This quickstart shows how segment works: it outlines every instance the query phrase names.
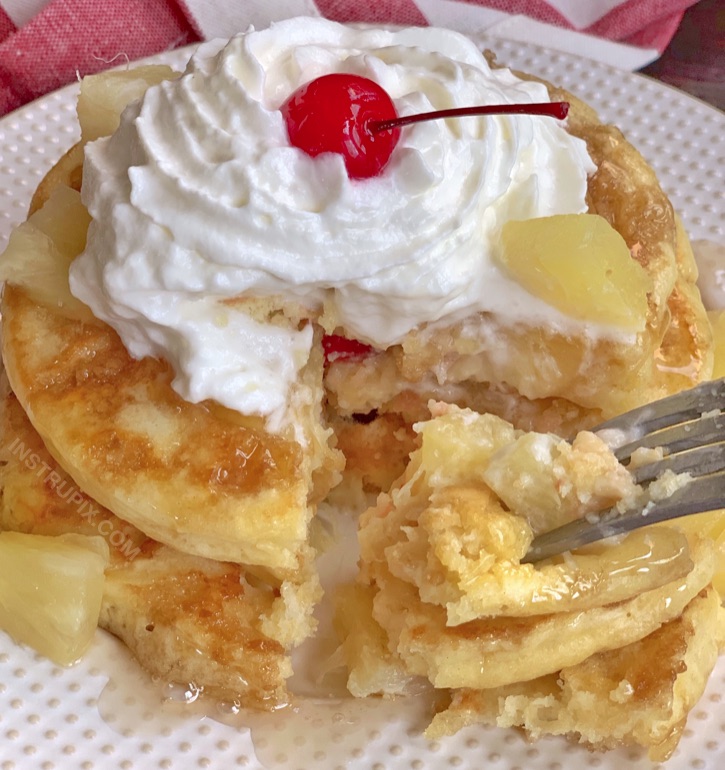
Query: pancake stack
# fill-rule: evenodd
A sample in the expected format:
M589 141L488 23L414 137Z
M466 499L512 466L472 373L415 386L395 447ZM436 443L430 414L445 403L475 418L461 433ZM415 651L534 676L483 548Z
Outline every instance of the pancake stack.
M567 334L560 330L505 323L487 313L448 328L417 329L400 344L359 357L325 358L323 339L347 333L331 318L267 298L241 296L236 304L260 322L314 327L313 349L289 395L291 422L272 432L261 416L236 412L211 401L188 403L172 389L174 372L163 358L132 359L114 329L100 321L69 290L67 269L85 245L89 217L79 195L83 182L83 144L73 147L43 180L33 199L28 220L16 230L0 265L4 284L2 352L7 378L3 395L0 529L49 535L71 532L106 536L111 547L99 625L122 639L152 675L257 708L274 708L289 701L290 651L315 632L314 610L322 595L316 570L316 504L330 498L352 501L359 491L388 493L361 520L361 575L338 616L354 696L403 694L411 677L425 677L447 694L449 704L428 730L440 736L475 721L522 725L534 736L547 732L575 734L594 746L607 747L631 740L667 753L706 680L717 653L719 605L710 584L714 568L711 542L663 529L650 534L666 565L616 585L604 579L611 554L596 554L577 574L556 566L551 574L517 567L517 557L498 554L512 568L479 596L450 583L455 560L468 559L480 511L495 511L512 553L527 539L511 506L463 458L481 455L481 432L502 433L512 442L531 430L568 436L615 414L706 380L712 372L712 333L695 284L696 268L686 235L650 168L616 128L602 124L589 106L550 85L551 99L572 102L567 130L584 140L598 170L588 179L588 213L600 215L620 234L648 280L643 329L627 342ZM166 67L86 78L79 107L84 142L113 131L126 100L160 78L175 77ZM665 689L641 704L645 728L624 701L604 704L605 727L579 708L584 697L603 702L639 672L643 658L664 647ZM637 495L628 474L602 448L581 454L599 458L610 471L610 489L593 497L600 506ZM585 592L588 604L563 601L542 611L533 596L547 589L555 571L560 582L602 586ZM603 466L585 464L574 488L582 492ZM429 452L425 441L447 424L446 449ZM567 508L558 495L545 523ZM544 701L554 716L544 725L537 707ZM569 517L596 510L577 503L568 509ZM622 551L645 547L636 537Z

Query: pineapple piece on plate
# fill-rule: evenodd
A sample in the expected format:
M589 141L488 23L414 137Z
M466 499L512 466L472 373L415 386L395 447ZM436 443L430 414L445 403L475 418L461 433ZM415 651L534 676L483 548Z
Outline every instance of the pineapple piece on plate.
M68 665L78 660L89 645L98 623L104 586L104 572L109 560L108 546L102 537L70 534L53 537L4 531L0 535L0 562L3 566L0 576L0 627L17 641L28 645L60 665Z

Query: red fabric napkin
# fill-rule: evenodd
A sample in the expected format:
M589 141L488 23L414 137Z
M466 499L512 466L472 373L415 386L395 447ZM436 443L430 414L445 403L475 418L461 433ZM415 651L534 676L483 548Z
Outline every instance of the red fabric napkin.
M125 59L132 60L197 41L203 37L203 30L193 12L195 3L190 0L35 0L0 0L0 116L83 75L99 71ZM475 6L529 16L550 24L662 51L673 36L684 11L697 0L442 0L435 17L440 20L443 8L454 10L457 4L465 5L468 12ZM432 0L306 0L310 9L334 20L427 25ZM44 6L39 13L15 25L30 5ZM597 7L597 13L588 12L587 3ZM203 0L205 8L213 7L213 0ZM243 7L257 6L253 2Z

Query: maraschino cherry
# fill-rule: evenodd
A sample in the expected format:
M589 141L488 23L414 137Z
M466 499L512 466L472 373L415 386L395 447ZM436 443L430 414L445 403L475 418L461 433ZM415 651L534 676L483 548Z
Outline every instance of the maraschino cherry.
M312 81L297 89L281 108L285 120L290 143L313 157L326 152L338 153L343 156L349 178L356 179L377 176L387 163L398 140L399 129L375 131L370 128L373 123L397 118L397 114L392 101L384 89L376 83L364 77L348 74L328 74Z
M357 340L344 337L339 335L332 334L323 336L322 344L326 363L332 363L339 361L359 360L368 356L375 352L374 348Z
M568 102L492 105L458 108L398 117L392 99L380 85L365 77L343 73L333 73L318 78L298 88L281 107L290 143L313 157L326 152L339 153L344 159L347 172L351 179L363 179L379 175L388 163L398 141L401 127L428 120L479 115L504 114L532 114L564 119L568 113Z

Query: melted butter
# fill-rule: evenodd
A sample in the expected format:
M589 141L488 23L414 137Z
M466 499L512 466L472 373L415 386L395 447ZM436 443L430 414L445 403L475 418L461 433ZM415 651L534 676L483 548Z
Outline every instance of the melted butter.
M406 751L414 747L430 752L430 743L421 736L431 717L431 701L424 698L411 698L390 700L368 699L364 700L308 697L299 700L296 704L280 711L271 713L242 711L234 714L216 715L216 719L238 729L240 724L248 728L256 756L264 767L277 770L289 767L315 767L321 770L333 770L339 767L366 767L365 758L377 746L395 746L401 735L406 737Z
M658 527L652 529L646 528L633 531L619 541L614 549L603 540L578 549L576 556L580 557L600 559L606 570L607 575L621 577L634 574L664 570L663 582L669 582L673 573L687 572L691 567L687 537L678 530L667 527Z
M267 770L295 770L300 767L313 767L323 770L368 768L364 757L399 745L405 735L405 752L431 752L431 743L421 735L433 715L433 699L429 693L418 693L416 697L388 700L372 699L360 700L347 695L333 695L339 688L340 680L327 678L317 686L317 691L295 697L290 705L268 712L245 710L234 702L220 702L206 696L193 685L172 684L152 679L136 663L126 649L118 640L108 637L91 656L100 667L107 668L109 645L113 646L113 674L103 688L97 702L98 712L105 723L124 738L143 737L152 742L164 737L196 734L202 722L215 723L230 730L224 737L233 742L236 754L254 758Z

